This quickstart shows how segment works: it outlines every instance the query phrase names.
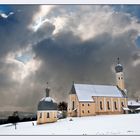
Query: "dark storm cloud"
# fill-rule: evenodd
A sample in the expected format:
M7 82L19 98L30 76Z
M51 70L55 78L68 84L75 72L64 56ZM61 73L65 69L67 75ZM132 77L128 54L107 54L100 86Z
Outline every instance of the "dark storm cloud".
M140 61L140 50L134 42L140 31L139 28L140 26L132 15L121 12L116 13L116 10L113 10L112 6L102 5L104 6L96 5L76 6L67 5L65 6L59 5L55 7L46 15L42 19L47 18L46 22L42 23L36 30L27 27L34 25L34 17L37 12L41 14L39 6L21 6L17 5L11 7L14 13L6 19L0 19L0 42L2 42L0 49L0 59L1 57L0 66L0 107L9 106L20 107L24 110L36 110L37 104L39 99L45 96L45 84L48 80L51 91L51 96L55 98L57 101L68 100L68 93L74 80L77 83L102 84L111 84L116 85L114 68L117 62L116 61L117 57L120 57L122 65L124 66L125 79L129 97L138 97L140 94L139 83L140 75L139 77ZM27 65L30 66L27 70L28 71L33 68L36 70L26 73L25 65L15 59L15 53L27 49L28 45L31 47L31 52L34 54L33 61L40 62L40 65L34 64ZM8 54L12 54L9 57ZM23 73L23 78L21 78Z
M31 33L27 27L27 25L31 22L33 14L38 11L38 6L11 6L11 10L15 13L14 14L10 16L6 19L4 18L0 18L0 40L1 44L0 51L0 57L2 57L6 55L8 53L22 48L23 46L24 48L29 41L30 40L28 40Z
M20 85L19 86L19 82L12 78L13 73L17 71L19 67L16 62L8 62L7 64L5 59L4 59L9 53L13 53L21 49L26 49L26 45L27 45L30 39L29 37L31 33L27 27L27 26L31 21L34 13L38 11L39 6L10 6L10 11L14 12L15 13L7 18L0 18L0 43L1 41L0 50L0 95L0 106L5 106L10 105L8 106L13 106L17 103L15 102L21 102L15 97L19 95L19 93L25 94L22 92L22 88L20 91L17 90ZM6 11L4 10L3 10L4 12Z
M28 46L33 44L50 36L55 28L55 26L49 23L49 22L45 24L35 32L32 31L29 27L33 19L33 16L38 12L39 8L39 6L23 6L17 5L19 6L10 6L10 10L14 12L14 14L5 19L6 18L0 18L0 40L1 44L0 51L0 59L1 57L0 66L1 64L0 71L0 106L5 108L7 105L10 110L9 106L18 107L25 108L29 108L30 111L37 108L36 107L37 103L40 98L40 96L43 96L44 90L42 87L42 82L38 82L35 76L35 74L31 73L31 75L26 78L20 80L20 77L22 77L22 71L24 67L22 63L17 61L16 58L16 54L14 54L18 51L26 50ZM8 56L10 54L15 56ZM4 109L0 108L0 111ZM42 90L42 95L41 93Z
M139 18L140 21L140 6L138 5L130 5L132 6L128 5L116 5L118 6L114 5L113 6L115 10L120 12L120 11L128 13Z
M57 34L53 39L48 39L44 40L39 43L33 48L36 53L37 57L40 57L43 61L43 65L47 65L41 68L42 73L38 76L42 79L47 79L54 88L54 92L57 99L62 100L67 99L69 90L73 81L80 83L101 84L112 84L116 85L115 76L115 72L114 68L117 62L117 57L120 57L124 66L126 77L128 77L127 75L129 70L128 69L132 67L128 60L131 59L131 55L134 50L130 34L133 34L133 31L129 31L132 33L127 34L125 33L120 36L114 37L106 33L95 37L95 38L84 42L79 38L75 36L70 32ZM128 95L133 96L131 91ZM131 89L131 86L129 85L128 89ZM113 73L111 67L111 66L113 66ZM127 81L126 84L127 86Z
M33 32L31 39L32 37L32 42L40 42L40 41L45 39L51 36L54 30L55 30L55 26L52 24L48 22L44 23L34 34Z

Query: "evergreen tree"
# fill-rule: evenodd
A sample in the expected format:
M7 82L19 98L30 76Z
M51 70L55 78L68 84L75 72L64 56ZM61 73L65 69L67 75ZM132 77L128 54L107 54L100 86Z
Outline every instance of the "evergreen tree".
M62 115L64 119L65 118L67 117L67 103L63 101L59 103L58 106L58 110L61 111L62 111Z
M14 111L16 112L13 112L13 115L8 117L8 123L13 123L11 124L15 125L15 130L17 128L16 125L18 121L19 123L19 119L20 120L18 115L18 111Z
M58 106L58 110L61 111L66 111L67 109L67 103L63 101L59 103Z

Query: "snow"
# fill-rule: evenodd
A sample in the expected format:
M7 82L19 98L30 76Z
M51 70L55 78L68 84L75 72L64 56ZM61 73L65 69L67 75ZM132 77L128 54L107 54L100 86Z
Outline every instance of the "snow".
M53 98L49 97L44 97L39 101L41 101L52 102L50 101L56 102Z
M120 90L115 86L109 85L96 85L80 84L74 84L75 88L79 101L93 101L92 95L93 96L97 96L112 97L123 97L123 96Z
M123 110L129 111L130 109L127 107L122 107Z
M132 106L130 105L135 106L140 106L140 102L138 100L138 102L134 100L129 100L128 102L128 106Z
M121 66L122 68L122 65L121 64L117 64L117 66Z
M11 124L0 125L0 135L140 135L140 126L138 122L140 122L140 114L122 114L120 115L100 115L88 117L73 117L71 122L70 119L70 118L63 119L56 121L58 122L53 123L38 125L36 125L36 121L34 121L34 125L33 127L32 122L26 122L18 123L17 125L17 129L15 130L13 125Z

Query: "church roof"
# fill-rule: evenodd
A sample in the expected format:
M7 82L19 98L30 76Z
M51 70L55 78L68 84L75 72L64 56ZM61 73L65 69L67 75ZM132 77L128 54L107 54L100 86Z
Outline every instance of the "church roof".
M122 93L116 86L108 85L97 85L81 84L74 84L75 94L76 92L79 101L92 101L90 102L94 101L92 97L94 96L95 97L121 97L119 98L124 97Z
M115 68L116 73L118 73L123 71L123 67L120 63L119 57L118 59L118 63Z
M45 97L41 99L38 104L38 109L39 111L44 110L57 110L57 104L53 98L49 97Z
M123 66L121 64L117 64L115 68L116 73L124 71L123 70Z

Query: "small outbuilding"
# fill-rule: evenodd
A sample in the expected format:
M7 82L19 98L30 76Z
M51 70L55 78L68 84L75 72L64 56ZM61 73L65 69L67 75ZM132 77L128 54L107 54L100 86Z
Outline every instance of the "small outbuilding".
M55 122L57 121L57 104L53 98L49 97L49 94L50 90L47 86L46 91L46 97L42 98L39 102L38 104L37 119L37 124L41 124Z
M129 100L128 103L129 113L139 113L140 111L140 101L136 100Z

